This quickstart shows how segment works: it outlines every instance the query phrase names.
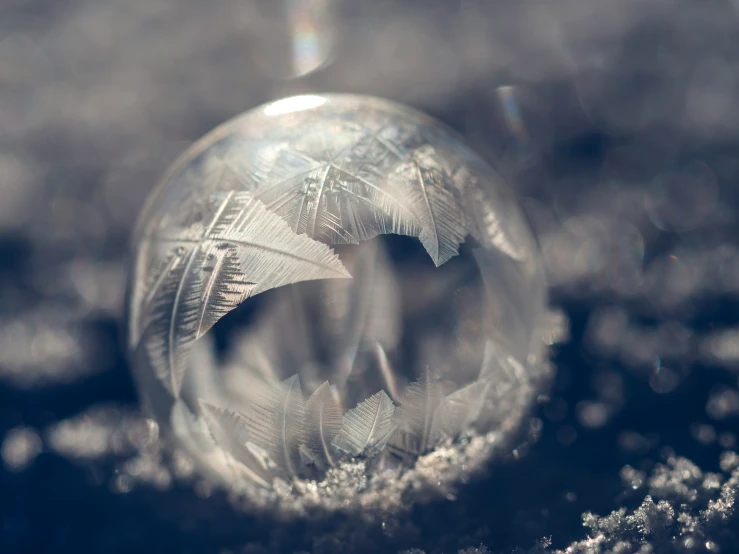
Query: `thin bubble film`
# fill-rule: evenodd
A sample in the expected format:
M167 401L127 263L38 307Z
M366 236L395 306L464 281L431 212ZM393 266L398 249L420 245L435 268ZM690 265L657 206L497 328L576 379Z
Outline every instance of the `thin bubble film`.
M435 472L438 483L460 481L455 464L477 467L519 426L535 391L546 379L545 346L557 340L563 321L546 310L543 277L535 245L513 198L493 171L438 122L410 109L375 98L335 95L305 95L279 100L241 115L200 140L176 162L148 201L136 233L136 259L131 286L129 343L143 399L206 470L237 491L253 488L299 490L293 479L322 479L344 463L359 463L377 491L377 501L365 496L367 505L379 503L393 479L378 480L387 471L399 478L393 489L410 487L400 476L407 470ZM241 304L253 307L232 351L241 354L220 368L208 340ZM431 451L434 463L421 461Z

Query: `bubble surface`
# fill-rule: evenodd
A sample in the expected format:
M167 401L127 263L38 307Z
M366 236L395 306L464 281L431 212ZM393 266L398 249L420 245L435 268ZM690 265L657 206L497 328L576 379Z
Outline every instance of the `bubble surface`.
M283 99L252 110L220 126L184 152L151 195L137 227L129 303L129 346L142 400L207 474L240 490L285 491L282 484L315 480L336 479L339 467L347 475L379 475L389 468L412 475L425 455L452 446L452 453L435 469L437 482L462 477L450 468L464 458L480 463L519 428L533 397L548 373L544 347L557 332L546 306L546 289L536 244L513 196L499 176L450 130L422 113L381 99L346 95L311 95ZM470 436L490 435L470 453ZM358 462L363 471L345 469Z

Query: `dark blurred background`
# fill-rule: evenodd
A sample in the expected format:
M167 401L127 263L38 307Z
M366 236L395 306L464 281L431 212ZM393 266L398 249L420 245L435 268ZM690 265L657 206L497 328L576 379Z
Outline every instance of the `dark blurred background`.
M0 0L0 552L288 552L403 551L452 552L485 544L491 553L533 548L548 536L553 550L600 535L605 546L581 543L584 552L634 552L646 543L660 551L738 552L737 518L730 506L716 515L722 480L736 466L728 453L737 449L739 413L739 245L737 239L739 156L739 3L735 0L526 0L511 1L185 0ZM284 528L266 518L236 512L223 496L194 479L186 459L168 458L156 450L156 428L141 417L123 351L123 304L130 232L146 195L175 156L215 125L249 108L278 97L310 91L371 93L420 108L454 127L509 180L538 234L554 303L569 316L571 340L553 350L558 373L551 393L542 396L534 414L543 422L541 439L524 454L496 465L452 501L421 507L394 529L345 543L330 522L320 529ZM647 493L672 505L675 516L657 533L643 503ZM627 518L583 528L583 512L606 514L623 507ZM680 510L697 520L691 536L677 517Z

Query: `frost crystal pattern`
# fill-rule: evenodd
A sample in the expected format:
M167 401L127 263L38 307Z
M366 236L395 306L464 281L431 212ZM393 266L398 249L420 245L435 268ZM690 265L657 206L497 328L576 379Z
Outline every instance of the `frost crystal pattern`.
M219 127L190 148L173 166L150 198L138 225L130 297L129 346L143 399L158 418L168 421L174 438L208 473L234 488L271 490L277 484L320 479L346 464L364 463L366 473L391 468L412 472L416 461L442 444L460 444L479 433L508 433L517 428L538 382L544 377L545 289L534 243L514 200L495 173L441 124L408 108L369 97L330 95L287 98L255 109ZM243 315L243 323L221 363L214 360L211 336L230 312Z

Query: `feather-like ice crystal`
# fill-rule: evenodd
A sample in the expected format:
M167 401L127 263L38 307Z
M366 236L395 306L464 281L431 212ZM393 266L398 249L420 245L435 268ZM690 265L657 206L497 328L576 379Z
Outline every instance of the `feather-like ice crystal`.
M183 154L151 195L137 228L130 296L129 346L143 401L177 445L194 458L204 474L253 499L290 496L323 495L325 505L347 506L345 486L356 506L385 505L426 481L442 487L482 465L495 449L513 448L510 441L546 372L544 349L553 318L547 316L545 287L535 243L515 201L496 173L440 123L410 109L380 99L342 95L288 98L250 111L218 127ZM220 337L217 357L212 336Z

